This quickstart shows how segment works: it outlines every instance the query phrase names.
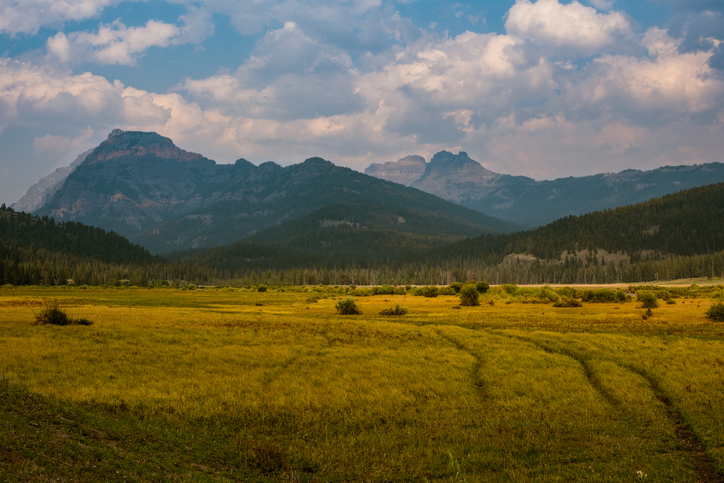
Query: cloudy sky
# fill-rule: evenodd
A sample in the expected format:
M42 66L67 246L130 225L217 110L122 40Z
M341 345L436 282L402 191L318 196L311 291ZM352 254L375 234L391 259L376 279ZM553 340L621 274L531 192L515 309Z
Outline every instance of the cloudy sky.
M286 166L316 155L361 171L372 162L392 161L413 153L429 158L440 149L463 150L492 171L546 178L724 160L724 0L501 0L454 2L439 0L0 0L0 202L13 203L37 180L101 142L112 128L153 131L172 138L177 145L226 164L242 157L258 164L270 159Z

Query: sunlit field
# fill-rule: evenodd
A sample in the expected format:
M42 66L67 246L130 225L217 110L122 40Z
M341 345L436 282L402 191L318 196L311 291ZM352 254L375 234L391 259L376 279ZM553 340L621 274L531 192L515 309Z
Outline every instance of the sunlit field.
M496 290L480 296L481 306L461 307L459 296L378 295L355 298L362 315L338 315L334 304L347 297L343 289L323 288L255 291L226 288L193 289L75 288L0 288L0 481L428 481L432 482L523 481L723 481L724 462L724 323L705 318L715 292L677 294L647 315L639 302L583 303L582 307L554 308L551 303L529 303ZM92 326L34 325L35 317L49 300L57 300L69 315L94 321ZM378 313L397 304L409 308L405 316L383 316Z

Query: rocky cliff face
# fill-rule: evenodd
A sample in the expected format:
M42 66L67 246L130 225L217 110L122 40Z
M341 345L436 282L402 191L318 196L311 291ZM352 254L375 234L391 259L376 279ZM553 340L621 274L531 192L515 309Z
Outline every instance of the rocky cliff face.
M12 205L13 209L30 213L40 208L50 200L60 188L69 175L80 165L93 150L89 150L82 154L68 166L59 168L49 175L39 180L36 184L32 185L21 199Z
M364 173L368 175L407 186L411 185L422 177L425 173L427 163L423 157L415 155L411 155L394 162L389 162L382 164L375 163L366 168Z

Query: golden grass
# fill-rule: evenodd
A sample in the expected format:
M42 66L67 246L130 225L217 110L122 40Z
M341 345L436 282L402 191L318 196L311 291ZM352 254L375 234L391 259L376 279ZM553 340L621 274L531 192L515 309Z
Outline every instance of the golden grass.
M636 304L586 304L580 309L554 308L549 305L496 302L457 310L457 297L374 296L356 299L364 314L357 316L337 316L334 295L310 302L310 294L269 292L26 288L0 290L0 376L56 400L128 412L137 418L201 433L209 420L223 421L226 451L243 456L243 467L271 481L293 480L295 475L322 481L552 481L634 481L698 481L689 454L675 435L675 425L659 396L665 395L701 441L718 470L724 473L724 324L711 323L703 316L711 302L703 299L678 300L676 305L661 305L647 321ZM56 297L71 315L95 321L91 327L32 326L40 303ZM409 315L393 318L376 315L397 303L409 308Z

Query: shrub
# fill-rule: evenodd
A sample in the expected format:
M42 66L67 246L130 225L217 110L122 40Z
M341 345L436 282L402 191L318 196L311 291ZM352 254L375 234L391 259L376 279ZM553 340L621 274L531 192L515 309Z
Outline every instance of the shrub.
M724 303L720 303L715 304L711 305L707 312L707 318L717 322L724 322Z
M518 286L514 284L502 284L501 287L503 291L510 295L514 294L518 289Z
M438 294L441 295L456 295L455 289L449 286L448 287L444 287L440 289L439 288Z
M384 285L382 286L377 286L372 288L373 294L376 295L394 295L394 287L393 287L389 285Z
M642 302L642 308L655 308L659 307L658 300L655 293L646 291L640 291L636 293L638 301Z
M454 283L450 284L449 288L451 288L454 290L454 294L459 294L463 286L463 283L459 282L452 282Z
M553 304L553 307L574 308L583 306L582 305L582 303L576 299L572 298L565 298L564 296L564 298L558 301Z
M361 314L361 312L355 301L351 296L347 298L339 301L335 306L339 314L344 315L354 315Z
M265 292L269 289L268 288L266 285L262 284L258 286L257 289L258 292Z
M465 306L476 306L480 305L479 300L479 293L475 285L469 284L462 287L460 294L461 301L460 305Z
M475 284L477 291L482 294L486 293L489 289L490 287L489 283L484 281L480 281Z
M423 287L416 288L413 293L414 295L428 297L437 297L439 293L438 287L434 286L427 286Z
M67 325L81 325L88 326L94 323L86 318L74 319L68 316L60 307L56 299L48 303L44 309L40 313L35 316L35 321L36 325L43 325L48 324L64 326Z
M408 308L404 307L402 307L398 304L395 304L394 308L385 309L380 312L380 315L391 316L399 316L406 315L408 312Z

